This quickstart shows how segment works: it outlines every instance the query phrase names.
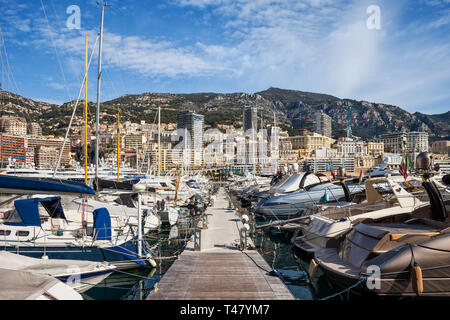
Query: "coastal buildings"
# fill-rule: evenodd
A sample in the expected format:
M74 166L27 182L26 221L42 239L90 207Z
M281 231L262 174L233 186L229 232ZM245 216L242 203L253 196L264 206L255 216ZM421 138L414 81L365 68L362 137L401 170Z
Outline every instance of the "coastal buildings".
M243 131L246 132L249 130L253 129L253 130L257 131L257 108L255 107L251 107L247 106L244 108L243 115Z
M317 149L324 147L330 148L335 141L335 140L326 136L316 133L309 133L304 135L292 136L285 138L280 138L280 143L286 140L290 141L291 145L292 145L292 149L296 150L303 149L307 151L307 152L311 152Z
M2 166L6 166L9 162L9 159L17 163L25 164L27 160L26 155L26 150L27 142L26 137L22 136L16 136L8 134L0 133L0 161Z
M436 141L432 144L431 149L433 153L444 154L448 154L450 149L450 141L448 140L443 140L439 141Z
M32 122L27 125L27 134L31 136L42 136L42 130L41 126L37 123L36 122Z
M335 146L337 150L337 154L340 156L365 156L368 154L367 147L366 143L363 141L345 137L341 137L336 143Z
M315 132L324 136L331 138L332 134L332 130L331 117L326 114L322 111L317 113L316 114L314 118L315 126Z
M14 135L26 135L27 133L27 124L25 120L21 118L9 116L4 116L0 117L0 132L3 132L7 134Z
M355 158L351 157L343 158L339 158L333 157L331 158L309 158L304 161L305 166L309 166L315 172L329 172L332 170L336 171L339 168L344 168L348 172L355 172Z
M59 152L56 148L52 147L43 146L39 146L35 148L35 155L36 153L35 160L36 168L41 169L45 169L54 168L56 165L59 154Z
M187 140L188 147L191 151L191 156L190 163L194 166L202 166L203 134L204 116L191 112L187 112L178 115L177 122L178 130L183 129L185 130L185 136Z
M59 153L63 144L64 139L62 138L57 139L55 138L33 137L27 137L28 146L35 149L39 147L43 147L54 148ZM61 166L69 165L71 161L71 152L70 143L66 143L62 154L61 161Z
M429 147L428 136L428 132L420 132L415 131L411 132L403 132L386 134L380 135L376 142L384 142L384 152L403 153L403 146L405 143L405 153L417 153L425 151L428 151Z

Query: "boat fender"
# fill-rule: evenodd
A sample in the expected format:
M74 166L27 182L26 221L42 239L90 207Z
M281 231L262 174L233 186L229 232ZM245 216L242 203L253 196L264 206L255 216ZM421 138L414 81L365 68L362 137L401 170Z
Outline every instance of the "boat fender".
M155 268L157 265L154 259L151 258L151 254L147 254L146 257L145 257L152 267Z
M416 263L414 263L413 268L412 266L411 272L413 280L413 286L415 291L417 295L419 295L423 293L423 283L422 270L420 266Z
M48 255L45 254L41 256L41 259L44 260L48 260Z
M313 278L318 268L318 266L317 262L313 259L311 259L311 260L308 271L310 278Z

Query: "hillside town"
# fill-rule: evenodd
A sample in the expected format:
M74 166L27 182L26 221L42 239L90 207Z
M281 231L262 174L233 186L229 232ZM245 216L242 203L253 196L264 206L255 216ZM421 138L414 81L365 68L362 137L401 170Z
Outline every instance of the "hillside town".
M285 167L292 171L307 166L312 166L314 172L328 173L342 166L349 173L358 174L381 164L385 164L393 169L398 169L403 157L407 155L412 162L420 152L428 151L434 153L443 170L450 170L449 154L450 140L436 141L429 145L428 132L396 132L380 135L366 141L351 134L351 126L346 135L332 139L332 119L324 112L317 112L313 120L313 126L299 129L297 135L291 135L277 127L276 118L270 123L258 119L258 107L242 107L242 127L218 124L216 128L204 129L204 116L191 112L179 113L176 123L147 123L143 119L139 124L127 121L117 124L100 124L98 138L103 162L108 166L117 167L117 152L120 153L120 167L135 169L137 173L147 173L158 167L158 159L160 159L160 171L166 172L181 166L194 170L232 171L238 173L246 171L258 174L271 174L275 159L280 167ZM17 168L54 169L61 152L60 170L80 168L84 160L80 152L86 140L89 147L93 146L97 137L93 128L87 128L88 136L84 137L85 129L81 126L73 126L69 139L64 144L64 137L43 136L40 124L36 122L27 122L22 118L3 115L0 119L0 156L2 168ZM118 125L121 144L117 145ZM61 154L63 143L65 148Z

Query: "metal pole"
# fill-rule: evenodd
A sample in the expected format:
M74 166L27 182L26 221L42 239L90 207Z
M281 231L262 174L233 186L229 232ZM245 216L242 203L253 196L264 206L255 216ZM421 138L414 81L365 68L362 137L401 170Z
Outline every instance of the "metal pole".
M142 220L141 201L141 193L138 193L138 256L139 258L142 257Z
M87 149L87 136L88 132L87 127L88 123L87 118L88 109L88 105L87 98L88 100L87 87L87 81L88 75L87 77L88 67L88 34L86 34L85 43L85 94L84 123L85 121L84 126L85 126L84 131L84 145L85 167L85 184L87 184L88 174L88 162L87 158L88 154Z
M160 119L160 113L161 111L159 105L158 108L158 177L160 177L161 165L161 147L160 132L161 132L160 128L161 124Z
M117 182L120 182L120 116L119 111L118 109L117 116Z
M95 159L95 181L98 189L98 177L99 155L99 123L100 105L101 83L101 74L102 52L103 29L104 15L104 8L107 6L105 5L102 6L101 17L100 35L99 46L99 51L98 70L97 93L97 97L96 120L96 136Z

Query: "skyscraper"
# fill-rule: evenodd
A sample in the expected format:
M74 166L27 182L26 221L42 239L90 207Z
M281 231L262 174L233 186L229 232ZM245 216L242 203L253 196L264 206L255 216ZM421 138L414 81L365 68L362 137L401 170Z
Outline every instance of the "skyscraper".
M320 134L324 136L330 137L332 136L332 132L331 117L326 114L322 111L315 114L315 132Z
M256 133L257 129L257 108L255 107L251 107L247 106L244 108L243 117L243 129L245 133L246 131L250 129L254 129Z
M191 165L198 166L202 164L203 140L203 132L204 116L190 112L185 113L178 115L177 123L178 129L185 129L188 140L190 137L190 144L186 146L192 150Z

